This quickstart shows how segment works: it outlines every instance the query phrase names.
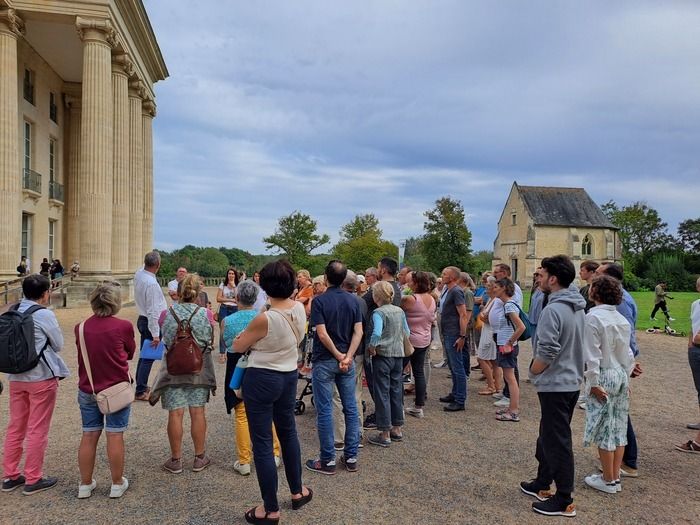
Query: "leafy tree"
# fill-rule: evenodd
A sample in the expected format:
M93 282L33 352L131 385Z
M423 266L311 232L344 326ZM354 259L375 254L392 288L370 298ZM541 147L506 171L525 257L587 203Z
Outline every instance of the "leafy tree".
M297 265L315 249L329 242L330 238L327 234L317 234L317 222L308 215L296 211L291 214L279 219L278 227L273 235L263 238L268 250L275 250L279 253L284 253L292 264Z
M682 258L677 254L658 253L651 257L649 264L649 268L645 276L650 288L654 286L662 280L666 281L670 290L688 290L692 289L693 279L684 266Z
M479 274L489 270L492 268L493 258L493 252L489 250L481 250L473 254L471 261L470 270L472 276L476 281L476 278Z
M353 220L343 226L340 231L340 235L341 241L346 241L362 237L366 235L370 235L380 239L383 233L379 226L379 222L374 214L365 214L363 215L356 215Z
M431 270L422 250L422 237L410 237L405 240L404 261L405 265L410 267L415 270Z
M700 254L700 218L689 219L680 223L678 227L678 237L684 248L692 252Z
M396 258L398 254L398 247L393 243L381 238L382 232L379 226L379 222L373 214L358 215L351 221L342 227L340 231L340 241L333 247L333 256L343 261L349 268L360 272L371 266L375 266L382 257L389 256Z
M425 212L424 234L421 246L421 250L431 270L435 272L441 271L444 267L453 265L463 269L469 267L471 250L471 234L466 224L464 209L460 201L446 196L437 200L434 208Z

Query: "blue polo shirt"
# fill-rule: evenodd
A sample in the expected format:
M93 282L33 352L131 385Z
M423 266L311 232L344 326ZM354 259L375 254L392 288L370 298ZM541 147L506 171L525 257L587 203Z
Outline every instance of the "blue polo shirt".
M314 298L311 307L311 317L310 321L313 326L324 325L328 334L340 353L347 353L352 337L355 323L362 323L362 316L358 302L354 296L338 287L329 287L326 292ZM312 362L336 358L325 348L314 331Z

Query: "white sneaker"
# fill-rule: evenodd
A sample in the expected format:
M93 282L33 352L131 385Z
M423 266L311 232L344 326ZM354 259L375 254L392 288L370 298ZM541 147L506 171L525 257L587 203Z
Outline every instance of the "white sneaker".
M650 317L650 321L656 321L658 320L654 317Z
M675 321L677 319L670 317L668 319L669 322Z
M96 482L93 478L91 484L87 485L79 484L78 499L85 499L91 496L93 491L96 487Z
M434 368L443 368L447 366L447 362L444 360L440 361L440 362L433 365Z
M406 413L407 413L412 416L419 418L423 418L424 417L424 413L422 408L411 407L406 409Z
M281 465L281 460L280 456L274 456L274 461L277 468L279 468Z
M242 464L238 461L236 461L233 467L239 474L243 476L247 476L250 475L251 469L250 464Z
M506 397L502 397L501 399L493 403L494 406L499 407L509 407L510 405L510 399Z
M502 399L504 396L502 392L500 391L499 391L492 394L491 397L498 400Z
M614 494L618 492L617 490L615 481L610 482L606 482L603 478L601 474L592 474L584 478L585 483L592 488L610 494Z
M621 480L619 478L615 480L615 484L616 492L621 492L622 490Z
M585 400L584 402L579 403L578 406L579 409L586 410L587 405Z
M109 497L114 499L121 498L126 491L129 487L129 483L127 477L122 477L122 484L112 484Z

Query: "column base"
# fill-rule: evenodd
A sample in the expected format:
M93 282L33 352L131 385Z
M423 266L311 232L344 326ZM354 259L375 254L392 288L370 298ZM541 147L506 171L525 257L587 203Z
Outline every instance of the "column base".
M100 274L86 274L81 272L81 274L70 282L66 289L66 308L89 306L90 302L90 295L97 286L106 282L112 282L119 283L122 297L122 306L128 306L133 304L134 296L133 275L128 274L124 275L108 274L104 273Z

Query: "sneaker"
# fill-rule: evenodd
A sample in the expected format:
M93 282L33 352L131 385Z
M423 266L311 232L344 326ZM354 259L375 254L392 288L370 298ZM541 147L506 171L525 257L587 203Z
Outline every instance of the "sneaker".
M398 434L391 432L390 433L390 440L393 442L402 442L403 440L403 434Z
M122 477L122 484L112 484L110 492L109 497L113 499L121 498L129 487L129 482L126 477Z
M93 478L91 483L86 485L79 484L79 488L77 498L80 499L85 499L91 496L93 491L96 487L96 482Z
M171 457L162 465L163 469L174 474L179 474L183 472L183 468L182 459L175 459Z
M336 464L335 460L330 461L324 464L320 459L313 460L309 459L311 460L306 461L305 466L308 470L316 472L327 475L336 475Z
M590 487L595 489L609 494L613 494L617 493L617 490L615 481L608 482L604 480L601 474L592 474L584 478L585 483Z
M669 317L668 320L670 322L672 322L676 320L675 318Z
M619 478L613 481L615 481L615 484L616 492L621 492L622 490L621 480Z
M423 418L424 416L424 412L422 408L421 408L411 407L413 408L408 408L406 409L406 413L417 418Z
M348 472L357 472L358 468L357 463L357 458L355 457L349 458L345 458L345 456L341 455L340 459L340 463L343 464Z
M334 449L337 451L343 451L345 446L343 442L337 442L335 443L334 444Z
M474 371L481 370L481 367L478 363L477 365L471 366L471 370Z
M650 317L650 321L652 321L656 322L658 320L654 317Z
M32 484L25 484L22 494L26 495L32 495L49 489L55 486L58 482L58 478L54 477L50 477L46 478L43 478L36 482Z
M377 428L376 419L376 414L369 414L365 419L363 423L363 429L375 429Z
M635 478L639 477L638 469L634 468L628 466L623 463L621 466L620 471L621 477L630 477Z
M211 460L206 454L202 456L204 457L195 456L192 469L193 472L199 472L203 470L211 464Z
M10 492L25 484L26 481L24 476L21 475L14 479L9 478L3 479L1 491L6 492Z
M434 368L442 368L447 367L447 362L444 360L441 361L433 365Z
M679 445L675 445L675 449L679 451L689 453L700 454L700 444L699 444L693 440L689 440L689 441L683 444Z
M135 395L135 400L138 401L149 401L151 389L147 388L145 391L140 394Z
M700 423L691 423L686 425L686 428L692 430L700 430Z
M465 407L464 404L460 404L455 402L453 402L443 407L444 412L445 411L450 412L465 411Z
M509 407L510 405L510 399L506 397L503 397L497 401L493 403L494 406L499 407Z
M238 461L235 461L233 467L236 472L243 476L248 476L251 472L251 468L250 464L243 464Z
M528 482L524 481L520 483L520 488L522 492L526 494L534 497L540 501L544 501L552 497L555 494L551 492L550 487L543 488L533 479Z
M503 398L504 396L502 392L500 391L499 391L492 394L491 393L491 397L497 400L499 400Z
M586 410L587 405L585 401L578 403L578 408L584 410Z
M404 385L408 384L412 384L411 374L404 374L403 377L403 383Z
M568 503L561 500L561 498L555 495L543 501L533 502L532 507L533 511L544 515L572 517L576 516L576 510L573 501Z
M278 468L281 466L281 457L276 455L274 457L274 461L277 469Z
M446 396L440 397L439 400L440 402L445 403L453 403L455 400L453 394L449 394Z
M391 445L391 439L389 438L385 440L381 437L381 433L376 433L368 437L367 441L371 444L379 446L386 448Z

